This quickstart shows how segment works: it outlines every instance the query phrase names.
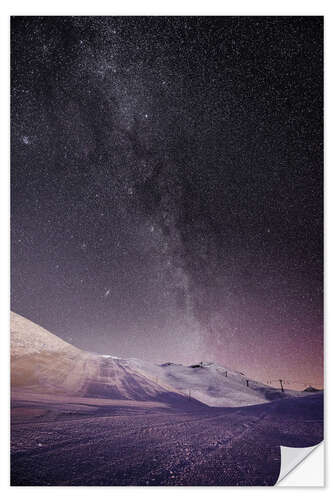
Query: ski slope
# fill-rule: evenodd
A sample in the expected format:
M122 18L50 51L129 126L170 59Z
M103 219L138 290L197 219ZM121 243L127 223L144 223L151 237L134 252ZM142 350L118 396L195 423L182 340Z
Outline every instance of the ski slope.
M202 404L215 407L237 407L255 405L293 396L307 396L307 392L287 391L283 392L262 383L249 379L245 375L214 363L205 362L187 366L169 362L157 364L135 359L120 358L107 354L97 354L84 351L73 346L44 329L19 315L11 312L11 365L12 389L22 389L37 393L69 394L82 397L105 398L120 400L157 401L186 406Z

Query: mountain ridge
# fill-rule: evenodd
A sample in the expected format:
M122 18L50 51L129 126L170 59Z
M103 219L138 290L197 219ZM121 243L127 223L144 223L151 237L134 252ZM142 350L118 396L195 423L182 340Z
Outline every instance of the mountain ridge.
M108 354L100 354L84 351L66 342L50 332L20 315L11 311L11 373L12 387L38 392L53 391L57 393L71 394L76 396L146 401L167 401L177 404L194 404L221 407L235 407L262 404L277 399L287 398L293 396L306 396L307 392L282 391L248 378L241 372L232 370L213 362L199 362L188 366L170 362L157 364L133 358L122 358Z

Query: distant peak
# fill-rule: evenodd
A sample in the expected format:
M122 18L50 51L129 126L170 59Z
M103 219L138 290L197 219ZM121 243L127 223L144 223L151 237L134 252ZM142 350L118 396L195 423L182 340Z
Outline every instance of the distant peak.
M320 392L320 389L315 388L311 386L309 386L305 388L303 392Z

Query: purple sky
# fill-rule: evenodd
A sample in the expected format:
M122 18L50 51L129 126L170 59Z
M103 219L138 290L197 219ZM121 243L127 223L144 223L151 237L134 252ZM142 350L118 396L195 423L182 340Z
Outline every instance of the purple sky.
M284 378L290 387L321 386L323 357L322 268L322 17L117 18L43 17L16 17L12 19L12 155L12 309L79 347L103 353L156 361L192 362L201 360L216 361L263 381Z

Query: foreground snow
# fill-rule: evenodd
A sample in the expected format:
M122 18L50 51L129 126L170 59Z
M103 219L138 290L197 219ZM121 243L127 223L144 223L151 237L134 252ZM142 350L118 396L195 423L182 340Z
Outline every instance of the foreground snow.
M304 398L290 398L259 405L240 408L195 408L185 412L178 409L139 402L118 401L116 405L98 399L94 401L74 398L68 402L59 397L34 400L12 398L11 463L11 485L18 485L185 485L273 485L277 480L280 470L280 446L299 447L313 446L321 441L323 436L323 413L322 394L314 394Z

